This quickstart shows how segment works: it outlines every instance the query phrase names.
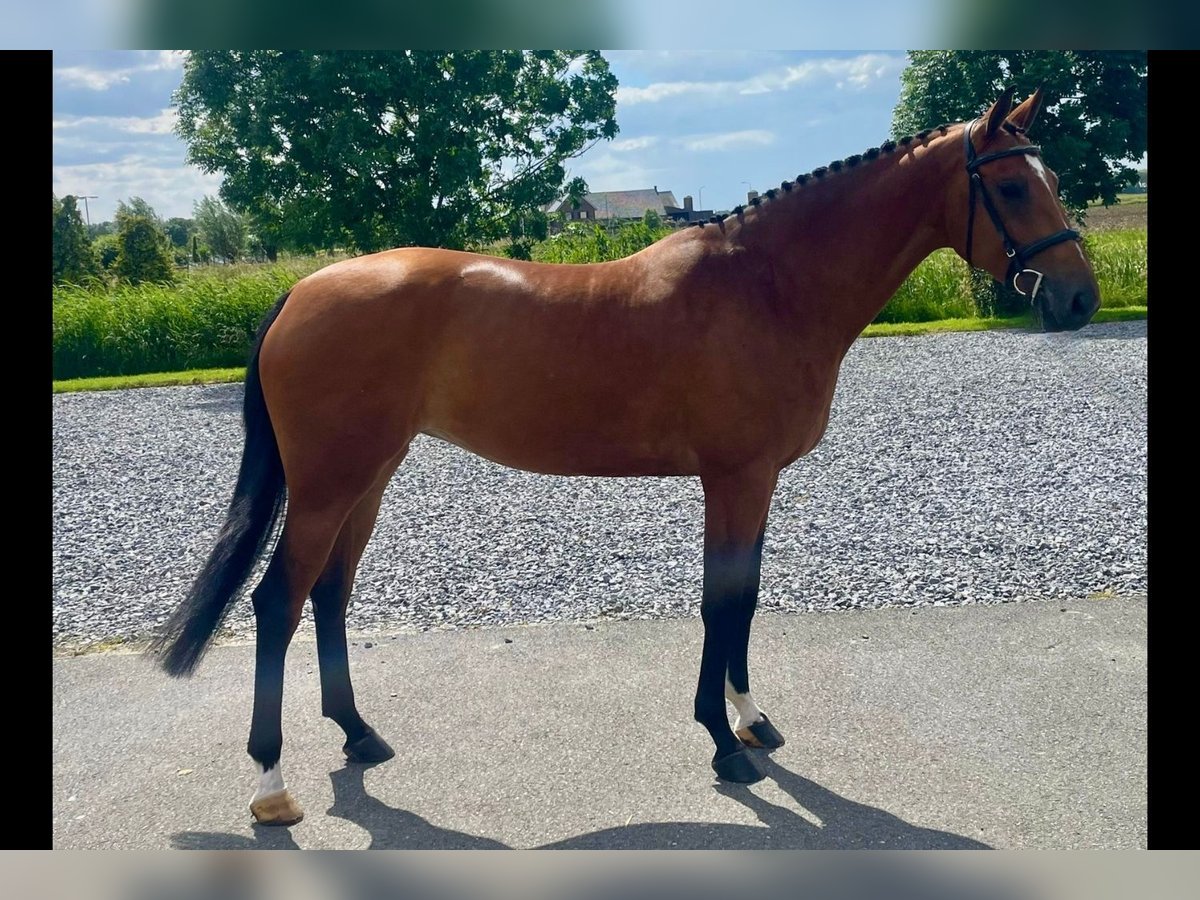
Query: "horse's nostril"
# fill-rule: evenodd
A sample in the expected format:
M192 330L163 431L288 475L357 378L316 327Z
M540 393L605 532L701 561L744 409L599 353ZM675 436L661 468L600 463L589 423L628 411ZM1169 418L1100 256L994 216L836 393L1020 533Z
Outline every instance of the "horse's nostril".
M1087 290L1083 290L1076 293L1073 298L1071 308L1071 314L1078 316L1087 316L1093 313L1096 305L1091 292Z

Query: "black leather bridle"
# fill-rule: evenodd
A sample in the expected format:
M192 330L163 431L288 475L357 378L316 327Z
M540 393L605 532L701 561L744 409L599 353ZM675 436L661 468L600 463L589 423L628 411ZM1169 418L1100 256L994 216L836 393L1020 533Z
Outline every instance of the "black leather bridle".
M970 266L972 258L973 229L977 191L982 198L984 206L1003 242L1006 255L1010 260L1006 281L1010 279L1015 290L1023 296L1028 296L1033 304L1043 279L1043 273L1028 266L1027 261L1037 254L1059 243L1069 240L1081 241L1080 233L1072 229L1064 229L1021 247L1012 240L978 171L979 167L994 160L1015 155L1040 155L1041 149L1038 145L1017 146L977 157L971 138L972 131L979 118L967 124L964 130L964 139L966 158L966 168L970 181L969 205L966 241L966 260ZM1019 287L1019 278L1026 273L1034 275L1035 281L1031 292L1027 294Z

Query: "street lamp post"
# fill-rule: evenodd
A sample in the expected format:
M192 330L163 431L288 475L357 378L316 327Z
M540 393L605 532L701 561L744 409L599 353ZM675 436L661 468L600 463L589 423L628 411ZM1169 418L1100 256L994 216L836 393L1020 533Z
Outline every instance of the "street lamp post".
M85 203L85 214L88 226L90 229L90 212L87 204L88 199L98 199L98 195L76 195L78 199L83 199Z

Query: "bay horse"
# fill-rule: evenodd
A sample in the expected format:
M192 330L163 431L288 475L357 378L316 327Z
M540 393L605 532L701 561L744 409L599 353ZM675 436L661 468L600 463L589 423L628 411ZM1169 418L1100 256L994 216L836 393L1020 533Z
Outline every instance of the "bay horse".
M227 519L194 585L150 649L170 676L190 675L282 520L282 529L262 580L251 593L257 628L254 697L248 751L260 776L250 811L263 824L294 824L304 815L283 781L281 709L285 654L308 596L313 603L324 714L345 730L344 754L353 762L383 761L395 754L356 709L348 665L345 616L357 565L372 532L385 487L418 433L440 438L500 464L537 473L600 476L699 476L704 494L703 646L693 712L715 743L712 768L721 780L751 784L764 776L749 749L782 747L783 737L749 692L748 653L768 510L780 471L810 451L824 435L843 355L920 261L944 246L1027 295L1043 330L1079 329L1099 308L1099 286L1057 195L1057 179L1025 136L1042 106L1042 88L1014 108L1011 87L979 119L922 132L814 170L720 217L680 231L623 260L583 265L541 264L440 249L402 248L339 262L300 280L276 302L258 329L245 378L243 457ZM730 727L726 699L737 713Z

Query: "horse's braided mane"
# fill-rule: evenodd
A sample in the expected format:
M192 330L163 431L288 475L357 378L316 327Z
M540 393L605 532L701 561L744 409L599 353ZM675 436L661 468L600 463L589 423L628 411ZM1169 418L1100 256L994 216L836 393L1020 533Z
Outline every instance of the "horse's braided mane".
M940 135L946 134L952 123L944 123L933 128L885 142L879 146L870 148L860 154L854 154L842 160L835 160L806 174L800 174L792 181L783 181L778 189L772 188L748 201L748 205L756 207L765 202L772 200L781 193L791 192L795 188L802 187L811 180L822 180L831 174L854 168L894 153L897 147L907 147L915 141L924 141L936 132ZM740 217L745 211L747 205L739 204L724 218ZM697 227L722 221L722 217L714 216L706 220L691 223ZM1004 127L1014 134L1023 133L1023 130L1005 121Z

